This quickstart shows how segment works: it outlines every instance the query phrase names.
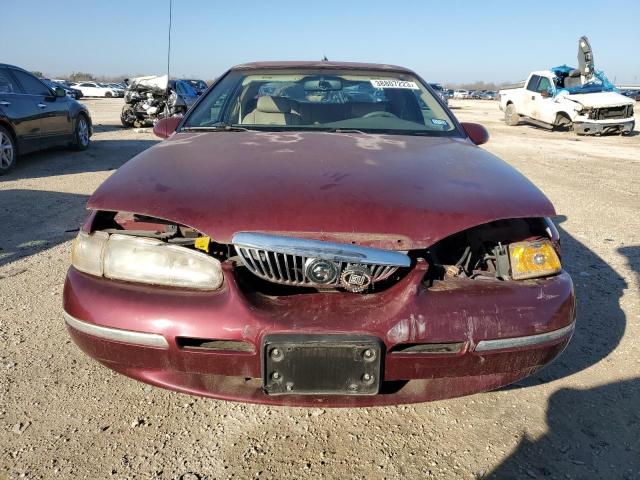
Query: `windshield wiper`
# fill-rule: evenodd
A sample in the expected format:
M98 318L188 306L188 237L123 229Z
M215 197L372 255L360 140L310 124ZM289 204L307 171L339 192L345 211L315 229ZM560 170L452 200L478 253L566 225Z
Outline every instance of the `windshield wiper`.
M226 124L222 123L212 125L208 126L192 126L184 127L180 130L184 132L197 131L209 131L213 132L218 131L228 131L232 132L245 131L255 131L247 128L235 125Z
M330 129L324 130L325 132L332 133L350 133L365 134L367 133L361 130L350 128L332 128Z

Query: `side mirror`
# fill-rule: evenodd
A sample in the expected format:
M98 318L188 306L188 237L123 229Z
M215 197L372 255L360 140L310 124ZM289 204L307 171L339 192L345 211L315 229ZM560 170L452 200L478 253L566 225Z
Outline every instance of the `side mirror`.
M175 132L178 125L182 120L182 116L173 116L164 118L158 121L153 128L153 132L157 137L164 138L168 137Z
M544 90L540 92L542 98L549 98L551 96L551 92L548 90Z
M54 90L56 98L57 97L64 97L66 96L66 92L62 87L56 86Z
M476 145L481 145L487 143L489 139L489 134L485 127L480 124L468 122L462 122L461 125L472 142Z

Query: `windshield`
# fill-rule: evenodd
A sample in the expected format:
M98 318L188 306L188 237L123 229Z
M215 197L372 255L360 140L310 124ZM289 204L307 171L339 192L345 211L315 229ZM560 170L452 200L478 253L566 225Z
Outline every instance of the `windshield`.
M322 69L317 70L306 69L297 71L283 70L253 71L249 72L233 71L227 75L196 106L183 125L182 129L203 129L224 125L256 130L356 130L369 133L415 134L426 135L456 135L456 127L450 116L429 91L419 80L410 74L372 71L346 71Z

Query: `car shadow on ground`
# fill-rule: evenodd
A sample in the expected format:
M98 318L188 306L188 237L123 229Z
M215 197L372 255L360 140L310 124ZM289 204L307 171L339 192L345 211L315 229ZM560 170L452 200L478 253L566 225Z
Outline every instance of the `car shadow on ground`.
M134 156L158 142L160 140L131 139L133 140L93 140L89 148L85 151L72 151L61 146L22 156L18 160L14 169L7 175L0 177L0 182L4 181L34 178L38 178L89 172L115 170Z
M94 124L93 127L93 132L96 133L101 133L119 131L125 130L128 128L121 125L103 124Z
M577 373L599 362L609 355L621 341L626 327L626 316L620 305L620 299L629 284L605 261L562 228L562 223L567 219L562 215L553 219L560 234L563 266L569 273L573 279L577 302L577 315L576 330L570 343L559 358L539 372L503 389L516 389L545 383ZM614 241L614 239L604 239L604 241Z
M86 195L34 190L8 189L0 191L0 221L3 227L3 233L0 237L0 278L12 276L15 272L12 268L1 268L21 258L30 256L74 238L86 214L85 206L88 198Z
M500 479L540 478L548 477L575 479L591 478L622 479L640 479L640 377L583 390L563 388L553 393L548 401L547 412L548 433L536 440L525 435L514 452L485 478ZM578 305L585 304L578 314L577 334L572 343L574 351L585 351L588 341L593 341L593 337L604 337L604 341L599 343L599 354L603 353L615 342L620 325L616 323L617 309L610 302L618 300L617 292L601 292L592 299L597 302L605 301L605 309L589 310L590 299L586 291L584 296L578 296ZM617 251L625 256L629 266L640 282L640 246L620 247ZM570 348L563 357L569 368L580 366L585 362L573 360ZM605 273L597 263L590 263L599 271L594 280ZM588 287L598 292L593 284ZM586 331L595 328L591 335Z
M50 191L8 188L0 191L0 223L4 232L0 235L0 268L17 260L40 252L74 237L79 226L87 214L86 205L89 195ZM7 175L0 178L0 182L34 178L51 177L88 172L110 171L118 168L134 156L157 142L153 140L99 140L92 143L88 150L81 152L70 151L62 148L56 148L21 157L14 170ZM10 275L11 269L3 268L0 272L0 276Z
M543 478L548 477L574 479L640 479L640 414L638 408L640 404L640 377L583 390L563 388L552 394L547 405L548 432L539 439L533 439L524 435L514 453L484 478L499 479Z

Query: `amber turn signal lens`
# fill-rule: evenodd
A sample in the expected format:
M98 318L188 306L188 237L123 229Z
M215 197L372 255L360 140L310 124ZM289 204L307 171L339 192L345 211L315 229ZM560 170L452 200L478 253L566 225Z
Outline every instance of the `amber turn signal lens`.
M561 264L558 256L550 241L546 240L538 240L540 241L522 242L514 243L509 245L509 250L511 269L511 279L518 280L547 276L557 273L561 270Z

